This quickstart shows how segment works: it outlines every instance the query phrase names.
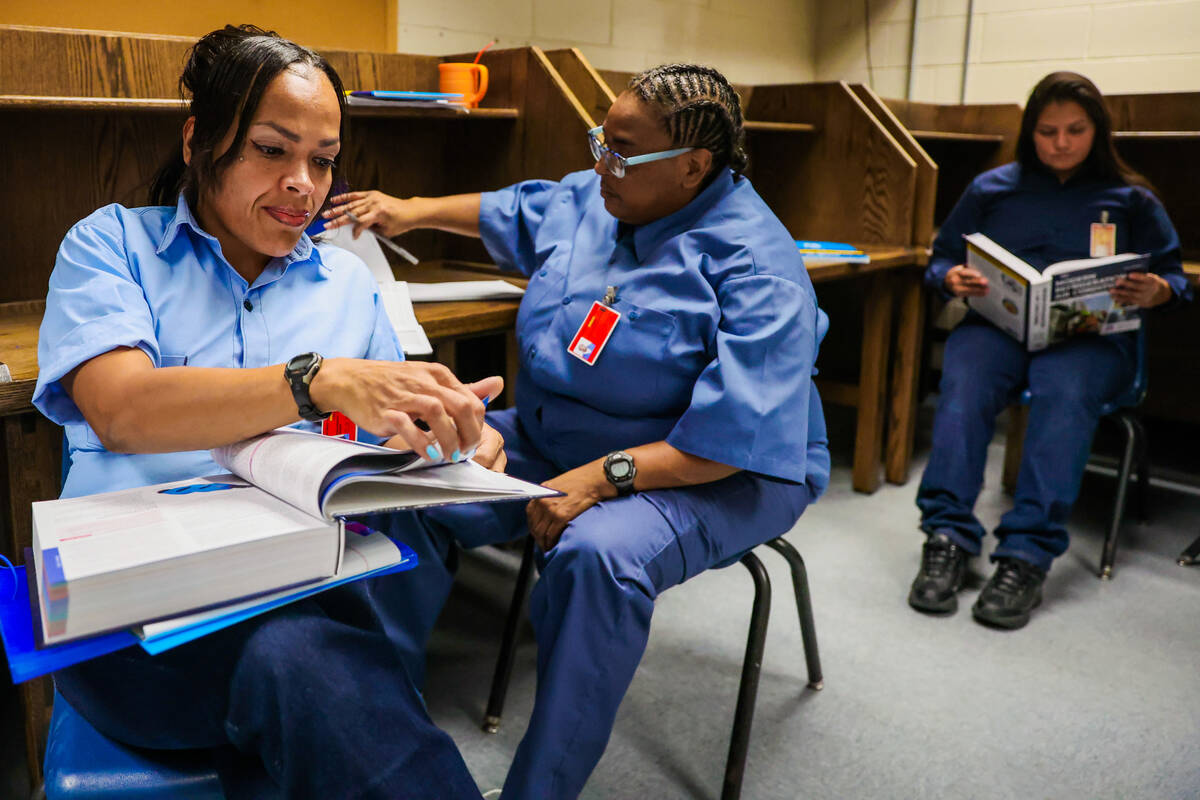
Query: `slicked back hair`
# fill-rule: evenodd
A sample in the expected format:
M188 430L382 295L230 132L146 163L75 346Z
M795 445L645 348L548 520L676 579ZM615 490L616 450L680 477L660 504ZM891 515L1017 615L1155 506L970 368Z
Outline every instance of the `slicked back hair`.
M747 168L748 159L744 146L743 116L739 97L725 77L715 69L703 65L677 63L658 66L640 73L631 80L627 89L662 115L663 121L675 147L693 147L707 149L713 154L713 166L705 182L710 181L723 167L730 167L737 177Z
M250 124L268 85L278 74L295 65L322 71L328 78L336 95L341 113L339 132L341 140L345 140L345 103L342 83L337 73L324 57L312 50L282 38L275 32L246 24L237 26L229 25L205 35L190 49L179 83L181 97L189 100L189 115L195 117L191 163L185 163L179 145L156 174L150 189L150 204L174 206L182 191L194 211L202 190L217 183L221 175L239 156ZM235 123L233 142L221 156L214 158L215 150ZM338 174L335 160L334 177Z

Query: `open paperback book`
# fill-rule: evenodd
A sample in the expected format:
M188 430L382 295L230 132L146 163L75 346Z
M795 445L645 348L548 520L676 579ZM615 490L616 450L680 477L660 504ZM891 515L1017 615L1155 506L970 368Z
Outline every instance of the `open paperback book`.
M1040 272L983 234L976 233L964 236L967 243L967 265L985 276L989 283L987 295L967 298L968 305L1033 352L1080 334L1109 334L1137 330L1141 325L1140 309L1114 304L1109 293L1119 276L1132 272L1145 272L1149 265L1149 255L1126 254L1058 262Z
M236 476L210 477L33 504L33 552L43 644L50 644L166 618L336 576L347 551L343 516L462 503L522 500L557 495L555 491L488 470L471 461L433 465L412 453L290 429L282 429L213 451L214 460Z

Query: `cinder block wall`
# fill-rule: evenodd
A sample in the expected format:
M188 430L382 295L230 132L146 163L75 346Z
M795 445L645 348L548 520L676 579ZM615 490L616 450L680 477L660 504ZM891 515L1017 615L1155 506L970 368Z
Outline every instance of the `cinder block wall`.
M756 83L813 81L816 27L816 0L457 0L441 3L424 0L395 0L396 47L401 52L438 53L475 51L495 37L499 48L532 44L545 48L578 47L596 68L633 71L669 61L697 61L715 66L735 82Z
M972 11L970 56L967 73L966 102L1023 102L1038 78L1057 69L1071 69L1091 77L1105 93L1126 93L1200 90L1200 0L975 0ZM870 83L884 97L905 97L913 0L869 0L870 71L868 75L864 2L819 0L815 73L818 80L839 78ZM947 103L959 102L968 0L920 0L913 100Z

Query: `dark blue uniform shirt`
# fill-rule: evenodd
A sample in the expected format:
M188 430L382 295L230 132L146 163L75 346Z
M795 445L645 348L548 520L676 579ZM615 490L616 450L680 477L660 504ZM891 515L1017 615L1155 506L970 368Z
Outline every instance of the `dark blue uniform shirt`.
M1174 304L1192 295L1182 268L1179 238L1162 204L1148 190L1114 181L1078 176L1061 183L1056 177L1046 172L1025 170L1015 162L985 172L974 179L943 224L933 246L932 258L924 276L927 284L945 294L943 281L950 268L966 261L965 234L981 232L1040 271L1056 262L1090 257L1091 223L1101 222L1103 212L1108 211L1107 221L1116 225L1116 253L1150 253L1150 270L1162 276L1171 286Z

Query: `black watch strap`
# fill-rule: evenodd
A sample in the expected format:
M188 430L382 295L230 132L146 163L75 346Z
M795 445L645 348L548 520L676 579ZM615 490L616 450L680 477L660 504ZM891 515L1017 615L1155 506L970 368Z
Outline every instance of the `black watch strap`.
M323 362L322 355L312 352L296 355L285 364L285 377L290 387L301 418L311 422L321 421L328 418L332 412L321 413L312 401L309 390L312 381L317 374Z

